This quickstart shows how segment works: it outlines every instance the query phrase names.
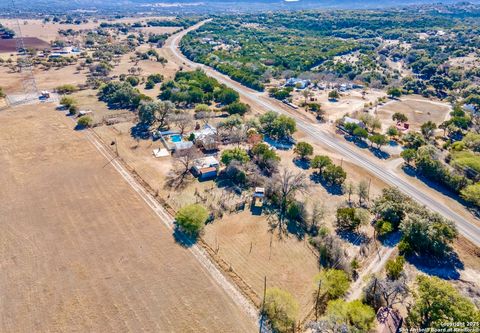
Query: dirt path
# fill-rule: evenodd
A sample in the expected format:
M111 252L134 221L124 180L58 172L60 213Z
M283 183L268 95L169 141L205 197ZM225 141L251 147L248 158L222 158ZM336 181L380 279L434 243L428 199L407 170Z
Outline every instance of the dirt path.
M73 123L62 114L45 105L34 105L0 112L0 185L0 221L2 228L0 235L0 332L253 332L257 329L248 305L240 301L241 297L199 248L186 249L176 244L172 236L171 222L161 208L141 193L143 188L125 184L129 174L120 176L113 163L108 164L104 156L98 154L84 133L72 131Z

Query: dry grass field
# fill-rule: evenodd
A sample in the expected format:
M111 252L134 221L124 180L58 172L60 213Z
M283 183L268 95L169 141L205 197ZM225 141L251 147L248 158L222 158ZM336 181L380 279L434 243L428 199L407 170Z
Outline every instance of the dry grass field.
M20 26L23 36L28 37L36 37L48 42L55 40L59 37L58 31L71 29L76 31L83 30L93 29L99 26L99 24L103 22L114 23L127 23L131 24L136 22L140 22L144 23L150 19L167 20L173 20L173 17L131 17L122 19L108 20L98 19L97 22L92 21L78 25L76 24L62 24L50 22L45 24L42 20L34 19L20 20ZM176 27L154 27L157 29L149 28L141 28L148 30L145 32L163 33L178 30ZM16 20L10 19L1 19L0 24L16 31L17 29L17 24Z
M298 240L294 235L286 235L281 238L278 237L278 232L270 232L265 216L251 216L251 211L247 210L238 214L231 215L207 226L204 240L213 248L219 248L218 255L230 265L232 269L240 275L252 288L261 300L264 286L264 277L267 277L267 287L279 287L290 292L300 304L300 318L305 317L313 306L314 276L319 270L317 258L308 246L306 239Z
M256 329L250 319L214 281L188 251L175 243L170 231L86 139L85 133L72 131L73 123L50 105L37 105L0 112L0 163L1 167L0 218L2 229L0 236L0 288L2 295L0 302L0 332L251 332Z
M325 120L334 121L346 115L363 110L365 103L375 102L380 97L384 97L386 93L380 90L370 89L367 90L365 96L362 96L362 91L358 89L341 92L341 97L336 101L329 100L328 95L329 91L315 89L317 90L310 90L312 96L315 100L314 103L320 103L325 111ZM294 91L293 96L293 103L296 105L300 105L305 102L305 97L303 96L301 91Z
M451 108L448 103L438 102L430 100L420 96L414 95L412 96L405 96L398 100L388 102L383 105L378 107L377 114L380 118L382 122L382 128L385 129L394 124L391 116L396 112L404 113L408 117L412 130L419 130L421 125L429 120L437 124L442 123L449 115Z

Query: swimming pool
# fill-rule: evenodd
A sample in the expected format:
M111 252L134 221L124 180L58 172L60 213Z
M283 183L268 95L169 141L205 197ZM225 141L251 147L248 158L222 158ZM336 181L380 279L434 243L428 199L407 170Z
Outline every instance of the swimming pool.
M177 142L181 142L182 140L182 136L179 134L174 134L170 136L170 138L171 142L175 143Z

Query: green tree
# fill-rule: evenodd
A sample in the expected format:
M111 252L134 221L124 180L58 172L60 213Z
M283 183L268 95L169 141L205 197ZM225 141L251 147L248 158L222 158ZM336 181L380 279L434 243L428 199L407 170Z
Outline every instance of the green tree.
M472 302L459 294L451 284L436 277L431 277L420 275L417 278L418 288L414 304L406 321L410 327L421 328L443 328L445 323L450 323L459 322L463 323L480 321L480 313Z
M404 123L408 121L408 117L404 114L399 112L395 112L392 116L392 120L397 122Z
M453 222L445 219L437 213L431 213L428 211L422 210L417 213L408 214L407 218L401 223L400 228L403 233L399 248L402 253L421 255L427 255L439 257L447 255L451 250L450 245L457 236L457 230Z
M310 144L306 142L298 142L295 147L294 149L294 153L295 153L303 160L312 155L313 153L313 146Z
M472 185L466 186L461 192L461 197L467 201L478 207L480 207L480 182Z
M365 139L368 137L368 131L365 129L359 126L357 126L353 131L353 135L358 138Z
M137 87L140 82L140 79L136 76L129 76L126 78L126 82L128 82L131 86L135 87L136 85Z
M417 154L415 149L406 149L402 151L400 155L405 161L409 166L411 162L415 160Z
M198 236L203 229L208 218L209 214L206 208L201 205L197 204L193 204L182 207L175 216L175 221L178 227L180 227L182 231L189 235L194 237Z
M335 185L339 186L343 184L346 179L347 174L341 166L333 165L335 164L331 164L327 166L326 166L324 170L322 175L326 182L330 185Z
M246 104L239 102L234 102L224 107L224 111L228 112L230 115L234 114L238 114L242 116L246 114L250 109L250 106Z
M386 133L389 137L393 138L397 137L400 133L398 129L394 126L390 126L389 128L388 126Z
M277 165L280 160L280 158L273 149L270 148L267 144L263 143L259 143L252 147L251 151L255 162L262 170L267 171L270 175L275 170Z
M385 135L381 134L374 134L369 136L369 140L374 144L376 144L378 149L379 149L388 142L387 138Z
M158 74L158 73L156 74L152 74L147 77L147 81L151 81L155 83L156 84L162 82L164 78L162 74Z
M234 90L230 88L226 88L221 89L217 94L216 99L219 103L226 105L233 103L239 100L239 94Z
M330 165L332 165L332 161L330 158L330 157L323 155L317 155L312 159L311 163L311 167L315 169L318 169L318 173L321 175L326 167Z
M405 265L405 260L403 256L397 256L395 259L391 259L387 261L386 266L386 273L388 278L392 280L394 280L398 279L403 271L404 263Z
M337 209L336 216L335 226L341 230L356 231L362 225L368 224L370 217L368 213L365 209L349 207L342 207Z
M6 94L4 92L2 87L0 87L0 98L5 98L6 96Z
M339 299L328 302L327 308L325 313L325 317L328 322L331 322L332 326L337 327L347 324L347 332L367 332L372 328L375 317L375 311L369 306L358 300L349 302Z
M151 80L147 80L145 85L145 89L149 90L154 88L155 86L155 82Z
M400 88L396 87L390 87L389 89L388 87L387 94L392 98L397 98L401 96L402 94L402 90Z
M340 95L338 91L337 90L333 90L328 93L328 98L332 100L336 100L340 98Z
M280 140L291 137L291 136L296 130L296 123L294 119L290 117L283 115L279 115L273 111L269 111L260 117L260 122L263 128L263 130L266 134L274 139Z
M336 299L344 296L347 292L350 286L350 281L348 276L343 270L333 269L324 269L315 275L314 280L316 287L320 286L320 292L324 295L330 300Z
M436 124L431 121L428 121L421 125L421 132L425 139L429 139L433 136L434 132L437 127Z
M268 288L266 292L263 311L268 318L274 330L281 332L290 332L296 321L299 310L299 306L297 302L290 293L275 287L276 288Z
M245 163L249 161L249 157L247 152L244 149L236 147L236 148L224 150L221 155L221 162L227 166L234 160L238 161L242 163Z

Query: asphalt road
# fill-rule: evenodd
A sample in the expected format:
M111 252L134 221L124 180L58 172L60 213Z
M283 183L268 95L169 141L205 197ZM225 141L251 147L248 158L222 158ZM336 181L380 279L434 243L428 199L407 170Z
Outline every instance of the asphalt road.
M350 146L324 130L319 125L308 122L298 115L287 111L277 106L260 93L240 85L226 76L207 66L193 62L186 58L179 49L179 43L182 37L188 32L196 29L205 22L202 22L171 37L167 42L167 46L179 62L194 68L201 68L209 75L228 86L234 89L245 98L266 110L288 115L296 120L298 129L303 132L315 141L341 154L355 164L369 171L377 177L392 186L396 187L403 192L411 197L418 202L439 213L448 219L454 221L460 233L466 238L473 242L476 246L480 246L480 227L472 223L448 207L431 198L413 185L397 176L397 175L380 164L366 157L355 148Z

